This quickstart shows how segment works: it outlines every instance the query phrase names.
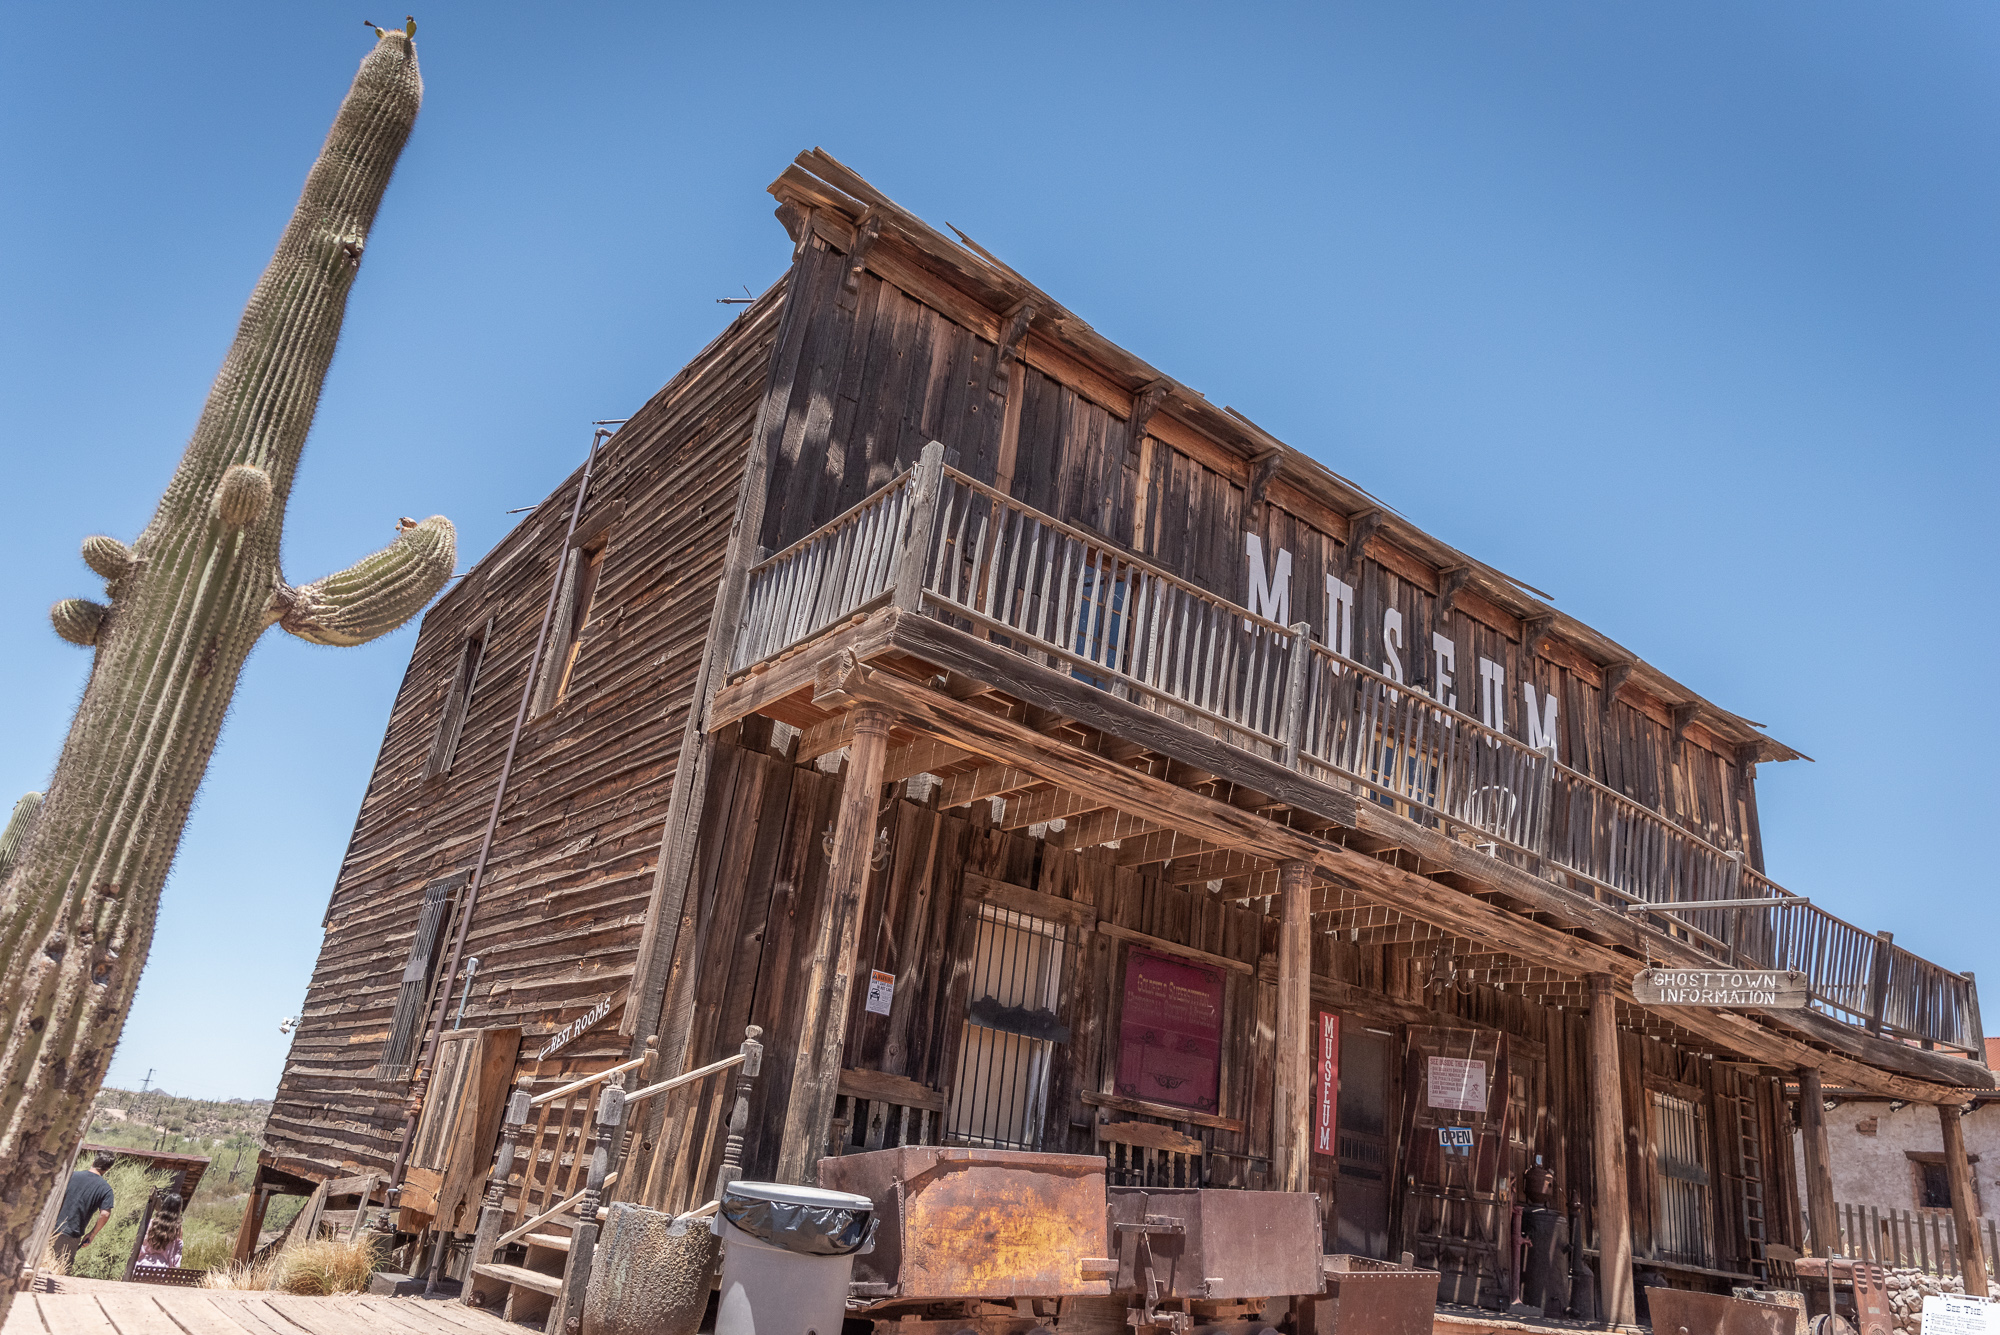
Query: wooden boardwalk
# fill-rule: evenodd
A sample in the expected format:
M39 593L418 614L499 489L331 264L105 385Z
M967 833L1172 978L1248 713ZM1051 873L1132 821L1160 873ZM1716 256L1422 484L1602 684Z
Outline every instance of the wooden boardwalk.
M70 1292L17 1294L0 1335L502 1335L522 1329L453 1301L359 1295L319 1298L278 1293L168 1288L148 1285L102 1283Z

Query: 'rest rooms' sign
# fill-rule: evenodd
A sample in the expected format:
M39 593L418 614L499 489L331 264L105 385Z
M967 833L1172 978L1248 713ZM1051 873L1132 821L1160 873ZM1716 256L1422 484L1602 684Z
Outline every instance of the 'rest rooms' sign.
M1456 641L1434 629L1428 646L1409 643L1403 608L1392 605L1381 608L1380 663L1363 662L1355 636L1356 588L1330 572L1325 574L1325 626L1319 629L1326 647L1401 684L1412 680L1413 672L1428 679L1427 693L1450 709L1459 709L1458 685L1461 674ZM1281 625L1291 625L1292 551L1280 547L1267 563L1263 540L1257 533L1244 533L1248 573L1244 605L1252 614ZM1555 691L1540 693L1532 682L1521 682L1523 738L1531 749L1559 746L1557 725L1558 697ZM1506 666L1492 658L1476 657L1478 707L1476 712L1482 723L1498 732L1507 732Z
M1710 970L1650 968L1635 976L1633 988L1636 1001L1649 1006L1696 1006L1720 1008L1804 1009L1809 999L1807 974L1794 970Z

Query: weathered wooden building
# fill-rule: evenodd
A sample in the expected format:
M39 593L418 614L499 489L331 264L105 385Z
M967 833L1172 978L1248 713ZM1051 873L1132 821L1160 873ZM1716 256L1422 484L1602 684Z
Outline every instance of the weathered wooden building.
M1757 818L1756 767L1798 754L1288 446L1117 347L974 243L949 241L817 150L771 186L795 249L792 267L427 614L327 911L325 943L265 1139L266 1180L279 1188L372 1172L399 1178L405 1222L469 1233L509 1079L526 1074L538 1093L639 1060L649 1081L727 1060L756 1026L766 1050L742 1142L747 1175L807 1181L821 1155L906 1143L1106 1154L1114 1179L1318 1192L1328 1251L1417 1255L1456 1303L1505 1305L1522 1175L1540 1160L1583 1213L1609 1316L1631 1315L1632 1280L1721 1289L1767 1275L1772 1246L1809 1250L1798 1209L1825 1193L1793 1172L1786 1082L1818 1079L1937 1105L1987 1085L1974 983L1800 900L1767 877ZM654 1099L632 1119L612 1197L696 1205L721 1151L722 1072ZM1633 982L1651 967L1804 972L1805 1008L1639 1005ZM524 1180L505 1197L520 1220L574 1195L586 1119L568 1094L541 1102Z

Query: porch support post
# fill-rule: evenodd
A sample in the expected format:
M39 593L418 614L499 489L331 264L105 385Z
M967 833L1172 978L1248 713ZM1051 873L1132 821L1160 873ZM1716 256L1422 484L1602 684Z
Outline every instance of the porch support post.
M780 1182L816 1184L816 1165L825 1152L838 1089L852 979L858 947L859 917L869 879L891 715L883 706L862 703L854 708L854 733L838 805L826 886L802 1013L777 1172Z
M1837 1221L1830 1167L1830 1155L1820 1074L1816 1068L1802 1068L1798 1073L1800 1096L1798 1123L1800 1127L1805 1173L1806 1213L1810 1231L1811 1255L1831 1256L1839 1247Z
M1591 981L1590 1054L1590 1088L1593 1129L1592 1145L1600 1255L1600 1318L1609 1323L1627 1326L1636 1325L1633 1281L1631 1227L1625 1160L1625 1129L1615 1003L1608 974L1592 974Z
M1309 1191L1311 1086L1310 905L1312 886L1312 864L1292 859L1280 865L1281 920L1279 942L1273 1112L1273 1184L1277 1189L1296 1192Z
M1980 1219L1974 1204L1971 1174L1965 1146L1960 1105L1939 1105L1945 1166L1964 1288L1966 1294L1984 1297L1989 1295L1987 1268L1983 1242L1979 1229Z

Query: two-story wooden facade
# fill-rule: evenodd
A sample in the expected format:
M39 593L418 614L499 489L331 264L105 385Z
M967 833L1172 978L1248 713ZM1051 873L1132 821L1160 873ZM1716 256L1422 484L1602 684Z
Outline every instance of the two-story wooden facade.
M792 267L427 614L326 917L326 939L265 1139L271 1181L435 1170L403 1207L441 1231L469 1231L463 1196L409 1109L455 1032L500 1034L486 1085L522 1070L545 1088L648 1052L653 1075L705 1067L761 1027L765 1053L743 1146L749 1176L807 1181L821 1155L913 1142L1107 1154L1114 1178L1318 1192L1328 1251L1417 1256L1456 1303L1505 1306L1521 1177L1538 1160L1582 1211L1607 1315L1631 1318L1633 1268L1653 1282L1717 1288L1767 1275L1767 1246L1807 1249L1786 1083L1818 1079L1944 1106L1987 1074L1973 983L1799 900L1767 877L1756 812L1756 766L1798 754L1286 445L1115 346L976 244L945 239L818 150L771 186L795 249ZM686 1209L715 1162L719 1100L683 1099L635 1120L629 1153L674 1157L672 1167L632 1167L610 1194ZM1794 1009L1640 1006L1632 983L1649 965L1804 972L1811 1004ZM469 1132L458 1177L485 1172L493 1117Z

